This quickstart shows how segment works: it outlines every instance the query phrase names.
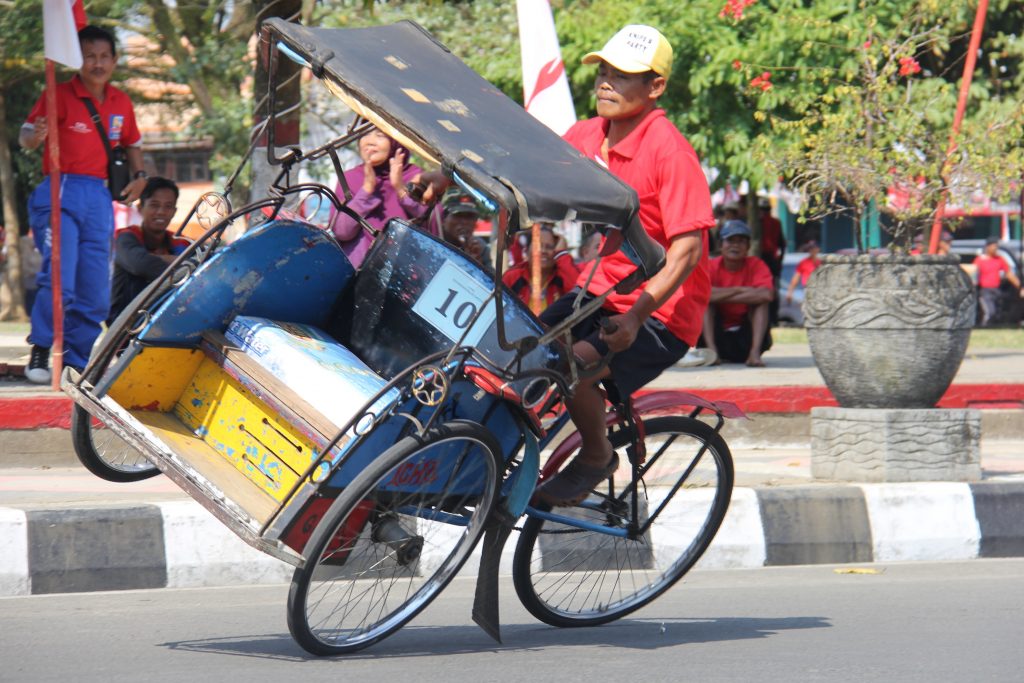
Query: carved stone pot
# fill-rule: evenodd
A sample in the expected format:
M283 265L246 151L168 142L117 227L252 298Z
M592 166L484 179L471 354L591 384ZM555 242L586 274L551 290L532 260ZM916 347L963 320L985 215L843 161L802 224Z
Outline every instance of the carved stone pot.
M809 281L804 304L805 324L813 357L825 381L841 406L856 408L933 408L951 383L964 357L975 315L975 299L972 284L955 256L855 255L825 255Z

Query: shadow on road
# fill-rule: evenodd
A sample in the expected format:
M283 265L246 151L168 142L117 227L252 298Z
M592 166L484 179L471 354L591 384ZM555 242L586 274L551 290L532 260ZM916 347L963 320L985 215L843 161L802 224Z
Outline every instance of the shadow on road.
M625 619L615 623L593 628L556 629L544 625L526 624L505 625L502 630L503 644L494 642L475 626L408 626L384 641L345 659L370 659L439 656L486 652L512 652L537 651L566 646L607 647L640 650L651 650L688 644L766 638L782 631L823 628L831 628L831 623L824 617L753 618L712 617L680 619ZM303 652L290 636L283 634L169 642L162 645L170 649L290 661L318 659Z

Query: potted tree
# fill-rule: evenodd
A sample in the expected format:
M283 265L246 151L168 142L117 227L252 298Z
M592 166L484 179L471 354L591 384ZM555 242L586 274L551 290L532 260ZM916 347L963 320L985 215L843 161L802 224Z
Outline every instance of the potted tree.
M817 100L795 117L772 116L772 125L779 134L761 153L805 200L804 216L820 217L830 213L848 213L856 227L877 219L890 238L887 254L866 253L861 230L855 230L858 254L825 256L809 283L803 310L811 351L827 385L842 406L872 408L922 408L934 406L951 383L964 356L975 317L974 289L955 256L917 254L911 245L915 234L928 234L943 193L955 203L976 192L996 198L1013 193L1024 163L1021 103L994 97L973 103L952 151L949 142L958 94L952 73L934 71L947 63L952 37L941 18L918 7L901 29L879 36L868 21L862 35L850 30L843 44L829 47L848 53L845 70L828 69L824 75L809 65L792 70L793 78L816 78L828 83Z

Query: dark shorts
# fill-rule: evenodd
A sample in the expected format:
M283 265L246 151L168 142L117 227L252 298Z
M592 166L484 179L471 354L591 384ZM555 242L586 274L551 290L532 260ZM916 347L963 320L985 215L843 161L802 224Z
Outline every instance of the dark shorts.
M630 395L659 376L665 369L673 365L685 355L690 346L672 334L662 322L652 317L644 322L634 343L626 350L615 354L609 366L613 383L622 397ZM600 320L616 315L614 311L600 309L573 326L571 332L574 341L587 341L602 355L608 354L607 344L600 339ZM579 290L575 289L554 302L541 313L541 320L545 325L552 326L572 314L574 302ZM581 305L595 298L589 294L583 297Z
M749 318L745 318L742 324L737 328L729 330L723 329L720 316L715 316L715 325L714 336L719 358L722 362L739 363L745 363L749 355L752 342L752 327ZM771 330L767 329L761 345L761 353L768 351L772 345ZM698 347L706 347L703 335L698 343Z

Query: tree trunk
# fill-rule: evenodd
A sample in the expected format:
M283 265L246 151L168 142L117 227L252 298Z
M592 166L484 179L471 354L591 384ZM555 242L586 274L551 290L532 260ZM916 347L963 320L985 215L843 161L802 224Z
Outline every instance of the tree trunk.
M16 203L16 189L6 123L6 108L3 89L0 89L0 195L3 201L2 221L6 228L5 244L7 248L6 267L0 268L0 320L26 320L27 316L24 307L24 293L21 269L21 253L19 248L20 228Z

